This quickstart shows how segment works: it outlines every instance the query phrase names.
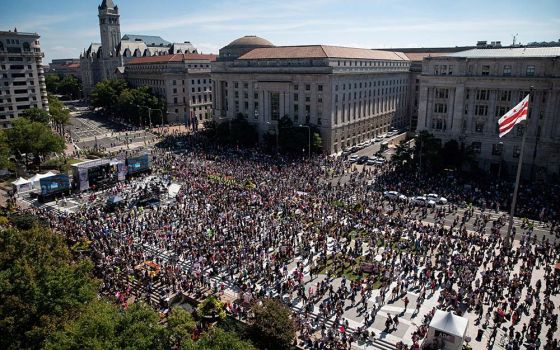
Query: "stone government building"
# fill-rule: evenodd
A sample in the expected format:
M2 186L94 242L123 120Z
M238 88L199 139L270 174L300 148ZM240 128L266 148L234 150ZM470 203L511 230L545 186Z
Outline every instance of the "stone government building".
M408 76L410 61L404 53L387 51L320 45L288 46L275 46L267 40L252 35L238 39L221 49L217 61L212 63L212 71L214 120L221 122L241 114L251 123L256 125L261 136L267 133L276 133L279 119L285 116L289 117L295 125L310 123L318 127L322 136L324 152L329 154L339 152L343 149L387 132L392 127L403 128L408 126Z
M123 73L125 64L133 58L138 57L165 55L181 53L197 53L196 49L190 42L178 43L171 43L158 36L124 34L121 39L119 10L112 0L103 0L98 9L101 43L92 43L80 56L80 66L84 95L89 95L95 84L102 80L116 78L119 73Z
M534 86L534 93L530 102L529 127L525 149L523 175L527 177L545 178L547 176L558 176L560 169L560 127L559 123L560 103L560 47L510 47L502 48L473 49L438 57L424 58L420 84L418 122L417 131L427 130L445 142L452 139L473 147L482 169L489 171L495 175L501 173L510 176L515 175L521 144L521 136L516 129L500 139L498 135L498 119L528 94L530 87Z

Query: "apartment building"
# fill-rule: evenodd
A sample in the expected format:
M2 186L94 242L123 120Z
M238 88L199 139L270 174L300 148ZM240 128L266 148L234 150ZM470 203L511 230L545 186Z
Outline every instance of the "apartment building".
M16 118L25 110L33 107L42 108L48 110L48 102L42 60L44 55L41 51L39 40L40 36L36 33L19 32L15 28L14 31L0 31L0 128L10 128L12 121Z

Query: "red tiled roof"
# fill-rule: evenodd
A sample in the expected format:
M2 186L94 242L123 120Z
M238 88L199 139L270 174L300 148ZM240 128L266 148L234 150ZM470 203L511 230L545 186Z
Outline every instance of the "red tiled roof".
M65 65L66 68L72 68L70 69L76 68L80 68L80 63L73 63Z
M280 59L303 58L340 58L363 59L375 59L407 61L408 59L403 53L399 52L366 49L334 46L322 45L311 45L307 46L287 46L281 47L259 48L254 49L239 58L243 60L260 59Z
M444 52L416 52L414 53L405 53L406 56L412 61L422 61L424 58L429 57L436 57L448 55L448 53Z
M134 64L155 63L176 62L192 60L204 60L215 61L217 56L210 54L171 54L167 55L154 56L140 57L136 57L127 62L127 64Z

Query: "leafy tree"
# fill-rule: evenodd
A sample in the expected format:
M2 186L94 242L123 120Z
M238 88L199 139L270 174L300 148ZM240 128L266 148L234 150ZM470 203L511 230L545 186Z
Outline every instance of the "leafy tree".
M0 234L0 311L0 348L5 349L40 348L48 335L59 329L64 322L73 318L82 308L84 304L92 301L95 297L97 288L90 276L92 265L87 259L73 264L71 256L62 236L54 233L47 229L34 226L29 230L7 229Z
M33 154L38 161L39 156L45 156L50 153L63 151L65 147L64 139L59 136L54 134L50 128L46 125L38 122L32 122L25 118L18 118L13 123L12 128L7 131L7 139L11 150L21 155L25 154L26 165L28 162L28 158L29 154ZM33 139L33 143L29 141Z
M219 328L214 328L205 334L196 344L196 348L202 350L256 350L256 348L249 342L240 339L236 334L231 332L227 332ZM267 348L271 349L275 349L269 345Z
M60 81L57 87L57 93L71 97L72 99L76 99L81 96L82 88L80 81L72 75L67 75Z
M271 299L264 299L261 305L257 305L253 307L253 318L251 328L251 338L255 340L256 344L271 350L289 349L295 338L295 328L294 323L291 317L291 311L286 306L275 300Z
M181 307L174 307L168 315L166 332L170 348L187 348L193 346L192 335L196 327L196 323L189 312Z
M69 123L69 119L70 113L68 109L64 105L56 96L52 95L48 95L49 107L49 111L54 125L62 132L64 132L64 126Z
M2 169L6 168L10 168L13 166L11 161L10 160L10 151L7 134L4 130L0 130L0 168Z
M53 93L57 93L59 88L60 80L61 80L59 75L57 74L46 74L45 77L46 88L48 92Z
M108 113L113 114L117 111L118 102L118 98L122 91L124 91L128 86L125 80L119 79L113 79L109 80L104 80L98 83L97 83L90 96L93 107L100 107L106 110Z
M23 111L21 115L21 117L25 118L33 122L37 122L45 124L49 124L50 118L49 112L45 110L35 107Z
M393 161L400 166L410 167L414 164L412 156L413 154L413 149L406 143L408 142L403 141L398 144L392 157Z
M441 148L440 140L435 138L432 134L426 131L421 131L418 135L415 140L415 147L414 154L415 162L417 159L422 170L426 170L430 172L439 172L442 168L442 161L440 156Z
M154 310L144 304L136 303L132 305L125 311L112 304L102 300L90 303L81 315L76 319L67 323L64 328L51 335L46 342L45 349L59 350L97 349L101 350L134 349L164 349L165 345L162 341L164 333L164 327L158 324L159 316Z

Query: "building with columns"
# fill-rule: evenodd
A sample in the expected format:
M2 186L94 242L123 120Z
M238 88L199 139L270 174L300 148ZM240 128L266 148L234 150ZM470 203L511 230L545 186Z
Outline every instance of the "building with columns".
M417 131L426 130L432 133L443 142L453 139L466 146L472 146L477 155L480 167L493 173L514 176L520 152L521 135L516 128L501 139L498 135L498 119L528 94L531 86L535 88L530 103L530 114L527 141L523 157L524 163L523 176L534 178L545 178L549 176L559 176L560 166L560 47L512 47L508 48L496 48L474 49L438 57L428 57L424 58L420 82L419 105Z
M166 55L134 58L126 63L123 76L132 87L149 86L154 94L161 96L166 101L167 109L167 119L170 124L182 123L186 124L197 123L202 123L211 119L212 98L212 87L210 75L210 63L216 60L216 55L188 54ZM152 121L154 125L161 124L161 112L153 112Z
M248 36L236 40L220 50L218 60L212 64L212 80L214 96L213 105L215 121L221 122L241 115L257 127L260 135L276 133L279 119L285 116L289 117L295 125L311 124L317 126L321 134L324 152L330 154L339 152L346 148L387 132L392 127L404 127L408 125L407 113L408 75L410 62L404 54L397 52L319 45L277 47L263 38Z
M39 40L40 36L36 33L19 32L15 28L14 31L0 31L0 128L11 128L13 120L19 116L23 111L35 107L48 110L48 103L42 59L45 55L41 51Z
M124 65L130 60L136 57L144 57L182 53L196 53L197 51L190 42L178 43L171 43L158 36L125 34L121 38L120 23L120 16L118 6L114 4L112 0L103 0L98 10L101 43L92 43L80 56L80 68L84 94L87 96L98 82L107 79L116 78L123 70Z

